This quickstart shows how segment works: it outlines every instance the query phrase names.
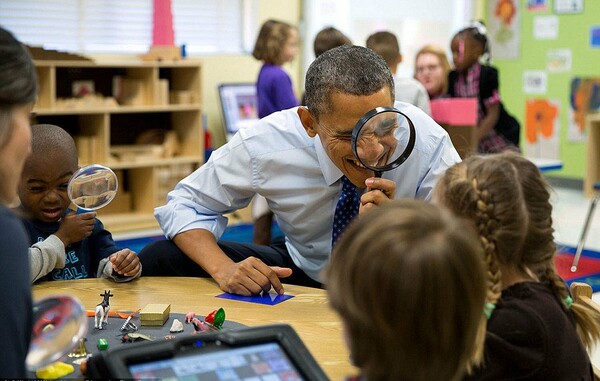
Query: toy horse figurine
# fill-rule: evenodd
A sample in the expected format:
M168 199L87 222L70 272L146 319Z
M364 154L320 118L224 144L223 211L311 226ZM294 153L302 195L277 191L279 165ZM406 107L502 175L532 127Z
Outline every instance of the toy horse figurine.
M102 329L104 324L108 324L108 316L110 307L109 304L109 298L113 296L110 292L110 290L105 290L104 294L100 294L103 298L102 302L96 306L95 313L95 329Z

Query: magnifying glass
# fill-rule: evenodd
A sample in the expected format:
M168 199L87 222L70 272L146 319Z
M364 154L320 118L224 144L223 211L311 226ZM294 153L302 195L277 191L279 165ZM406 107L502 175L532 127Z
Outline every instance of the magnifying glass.
M118 182L116 174L110 168L97 164L93 164L81 168L75 172L69 181L67 190L69 198L74 205L78 207L77 214L83 213L99 209L110 203L116 195L118 188Z
M396 168L408 159L415 145L416 135L414 124L407 115L392 107L378 107L366 113L355 126L352 133L351 142L354 155L363 166L373 171L376 177L381 177L382 173Z
M67 295L60 295L41 299L33 305L33 327L31 340L26 362L27 369L33 372L54 362L72 351L87 334L88 326L88 321L84 307L78 299Z

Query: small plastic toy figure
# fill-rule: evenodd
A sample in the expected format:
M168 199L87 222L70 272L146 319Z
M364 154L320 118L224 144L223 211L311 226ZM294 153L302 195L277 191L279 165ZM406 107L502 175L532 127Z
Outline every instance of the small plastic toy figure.
M110 308L109 303L109 297L115 296L109 292L111 290L105 290L104 294L100 294L100 296L103 296L103 301L96 306L95 313L95 329L103 329L103 324L108 324L108 317Z
M194 333L199 332L205 332L211 330L218 330L222 329L225 318L225 312L223 308L219 308L218 310L214 310L207 315L203 321L195 317L195 312L188 312L185 316L185 323L190 323L194 325L195 331Z
M154 341L154 338L151 337L143 334L135 333L126 333L122 335L121 334L121 338L122 342L132 342L145 340L146 341Z
M123 331L137 331L138 327L132 322L131 323L132 316L128 316L126 320L123 325L122 325L120 330Z

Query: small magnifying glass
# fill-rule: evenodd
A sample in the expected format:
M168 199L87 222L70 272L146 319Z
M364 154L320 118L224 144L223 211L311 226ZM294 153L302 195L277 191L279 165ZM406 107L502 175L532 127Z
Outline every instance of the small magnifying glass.
M26 359L26 366L28 370L33 372L58 360L73 350L87 334L88 326L88 321L84 307L78 299L67 295L59 295L41 299L33 304L33 327L30 345Z
M117 193L118 187L118 182L116 174L110 168L97 164L93 164L81 168L75 172L69 181L67 191L71 202L78 208L77 214L83 213L99 209L107 205L113 200Z
M383 172L395 169L408 159L414 148L416 137L416 131L413 123L407 115L392 107L378 107L366 113L355 126L352 133L351 142L354 155L363 166L373 171L376 177L381 177Z

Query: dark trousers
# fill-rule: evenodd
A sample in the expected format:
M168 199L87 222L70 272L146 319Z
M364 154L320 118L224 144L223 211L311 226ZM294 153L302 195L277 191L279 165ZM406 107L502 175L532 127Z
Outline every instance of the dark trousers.
M186 255L170 240L162 240L153 242L145 246L139 253L139 258L142 264L142 276L171 276L194 277L211 277L201 266L194 262ZM290 268L294 271L291 276L281 279L283 283L322 288L321 283L314 280L307 275L295 265L290 256L285 245L285 238L277 237L270 246L266 246L248 243L243 243L227 241L219 241L218 245L230 259L236 262L240 262L249 257L256 257L269 266L277 266Z

